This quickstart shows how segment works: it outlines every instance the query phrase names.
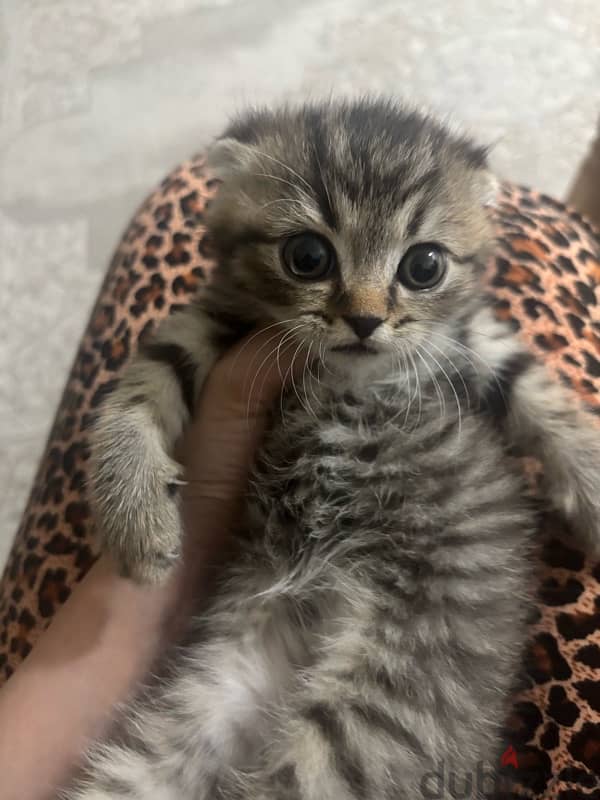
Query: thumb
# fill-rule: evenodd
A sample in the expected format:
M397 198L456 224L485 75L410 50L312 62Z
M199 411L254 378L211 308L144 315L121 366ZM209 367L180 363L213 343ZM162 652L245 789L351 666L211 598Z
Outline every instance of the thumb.
M193 489L188 492L188 497L211 496L218 499L232 499L242 490L254 453L267 425L268 411L285 384L296 369L303 369L307 361L307 353L297 340L291 341L283 331L274 335L272 331L263 330L250 336L223 356L212 369L202 390L196 415L185 436L182 454L187 476Z
M267 409L279 395L284 386L301 373L308 366L308 354L303 344L283 329L273 332L272 328L260 330L251 334L236 345L215 365L212 376L221 386L224 398L232 408L243 409L244 414L254 415Z

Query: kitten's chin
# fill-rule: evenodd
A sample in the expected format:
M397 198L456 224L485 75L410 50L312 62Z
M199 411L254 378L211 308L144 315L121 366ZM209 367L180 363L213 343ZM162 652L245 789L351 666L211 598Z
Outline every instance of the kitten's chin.
M344 347L332 348L327 352L325 359L326 370L322 376L325 380L335 386L338 382L346 387L350 384L355 386L386 379L391 376L395 363L390 353L382 350L375 350L366 346L357 345Z

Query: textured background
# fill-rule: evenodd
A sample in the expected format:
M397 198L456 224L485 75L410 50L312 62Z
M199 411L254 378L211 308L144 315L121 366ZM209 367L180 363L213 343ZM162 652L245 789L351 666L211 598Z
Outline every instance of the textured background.
M0 0L0 565L14 531L78 339L114 244L137 203L172 164L199 148L220 129L231 110L248 102L371 89L399 94L448 114L482 139L495 144L493 160L499 174L562 196L591 136L600 104L600 16L596 0L253 0Z

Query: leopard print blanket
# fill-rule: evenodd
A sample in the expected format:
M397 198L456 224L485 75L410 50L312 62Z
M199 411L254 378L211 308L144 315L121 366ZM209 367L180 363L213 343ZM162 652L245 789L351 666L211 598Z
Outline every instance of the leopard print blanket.
M217 187L205 175L202 157L196 157L173 171L137 212L118 247L75 360L38 474L0 586L0 676L9 677L94 560L93 526L85 490L88 457L87 430L102 399L111 391L137 342L172 310L184 305L209 275L212 263L203 225L203 211ZM527 683L516 699L508 726L503 768L518 780L511 796L566 800L600 797L600 564L592 564L561 537L562 522L549 514L544 517L538 573L538 615L533 624L526 662ZM497 208L498 248L486 275L499 314L519 330L531 350L544 360L557 379L567 384L600 422L600 240L585 219L547 196L507 184L501 188Z

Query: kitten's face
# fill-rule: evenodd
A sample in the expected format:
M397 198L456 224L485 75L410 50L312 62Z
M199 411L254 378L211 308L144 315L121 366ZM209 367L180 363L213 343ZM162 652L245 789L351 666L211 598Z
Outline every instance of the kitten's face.
M210 163L224 183L209 213L208 224L230 281L241 295L258 302L262 322L280 321L290 332L290 347L302 341L334 371L373 378L385 377L412 359L421 359L424 346L435 356L436 337L451 329L479 295L478 269L491 244L487 205L494 189L482 151L419 115L400 111L380 102L343 105L326 105L276 113L257 113L233 125L210 153Z

